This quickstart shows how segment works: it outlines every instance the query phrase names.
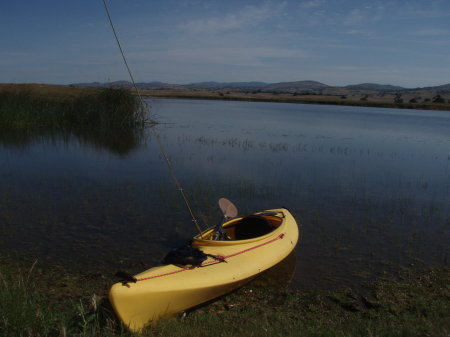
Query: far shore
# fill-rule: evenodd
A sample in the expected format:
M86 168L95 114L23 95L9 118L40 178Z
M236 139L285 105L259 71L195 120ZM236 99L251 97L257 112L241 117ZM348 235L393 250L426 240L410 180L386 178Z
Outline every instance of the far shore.
M242 101L261 102L291 103L306 104L315 104L334 105L391 108L429 110L441 110L450 111L450 103L443 103L425 102L419 103L409 102L412 98L407 97L401 102L395 102L395 94L386 94L382 96L377 96L345 95L305 95L286 93L272 93L260 92L256 93L211 91L166 90L140 90L140 94L147 97L164 98L187 99L214 100Z
M391 108L427 110L441 110L450 111L450 94L446 93L440 94L434 91L424 90L398 93L394 92L384 92L364 90L328 92L324 94L309 94L266 92L259 91L255 92L233 91L224 90L220 91L204 90L156 89L158 90L140 90L139 94L145 97L187 99L214 100L264 102L314 104ZM82 88L73 86L40 84L0 84L0 92L5 91L19 92L24 91L42 97L50 97L54 98L69 97L76 97L82 94L97 90L96 88ZM441 102L434 102L436 95L440 95ZM133 94L134 90L130 89Z

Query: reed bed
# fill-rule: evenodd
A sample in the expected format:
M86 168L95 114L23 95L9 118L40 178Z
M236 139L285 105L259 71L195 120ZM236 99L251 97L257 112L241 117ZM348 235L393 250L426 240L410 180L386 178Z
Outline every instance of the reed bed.
M21 90L11 90L5 89L0 91L0 127L18 129L34 127L72 128L76 127L91 128L130 127L143 126L147 120L144 111L140 106L139 101L129 90L121 89L98 89L86 91L74 96L70 95L43 95L39 92L25 88Z
M59 138L63 140L68 140L73 136L83 142L89 143L101 148L105 148L122 155L127 153L141 144L144 139L144 127L150 120L144 108L130 91L125 89L86 89L57 87L13 86L0 86L0 143L19 146L23 146L33 141Z

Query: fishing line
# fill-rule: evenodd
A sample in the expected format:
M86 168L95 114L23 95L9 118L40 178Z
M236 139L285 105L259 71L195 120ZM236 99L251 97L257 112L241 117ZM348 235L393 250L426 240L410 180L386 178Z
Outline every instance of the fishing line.
M104 5L107 16L114 35L117 44L128 72L136 92L139 98L141 105L141 107L148 110L146 103L145 105L139 91L134 80L132 73L125 56L119 40L111 17L105 0L102 0Z
M179 191L186 206L193 222L202 239L202 231L185 194L181 184L177 178L172 165L163 145L160 139L160 137L155 127L156 123L152 121L151 130L156 139L160 149L160 151L168 168L170 174L176 186ZM121 45L116 32L112 19L107 5L106 0L102 0L104 5L105 10L111 27L117 44L121 54L129 75L132 82L135 90L139 98L142 108L147 111L149 115L151 115L149 110L147 104L145 104L134 80L132 73L127 61Z

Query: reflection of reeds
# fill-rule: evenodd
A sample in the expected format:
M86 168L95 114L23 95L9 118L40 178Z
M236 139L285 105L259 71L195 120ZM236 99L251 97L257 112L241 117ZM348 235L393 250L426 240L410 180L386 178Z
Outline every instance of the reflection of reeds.
M6 90L0 91L0 141L4 143L24 145L37 138L55 137L59 135L63 138L68 138L72 135L83 141L89 142L101 147L105 147L119 153L125 153L139 144L143 136L142 126L146 123L145 111L130 91L122 89L103 89L99 90L85 91L76 95L54 95L42 94L32 90Z

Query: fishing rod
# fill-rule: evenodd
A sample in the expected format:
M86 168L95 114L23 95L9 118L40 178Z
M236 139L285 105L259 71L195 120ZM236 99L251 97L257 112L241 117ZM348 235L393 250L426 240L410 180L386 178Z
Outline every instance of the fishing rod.
M201 239L202 237L202 231L200 226L197 220L181 185L176 175L170 160L165 149L158 133L155 126L157 124L152 119L150 128L158 144L161 153L167 166L172 179L180 193L187 209L196 228L199 233ZM147 104L145 104L135 82L130 68L127 61L114 26L106 1L107 0L102 0L107 16L115 38L117 44L129 75L139 99L142 109L147 112L150 117L151 114Z

